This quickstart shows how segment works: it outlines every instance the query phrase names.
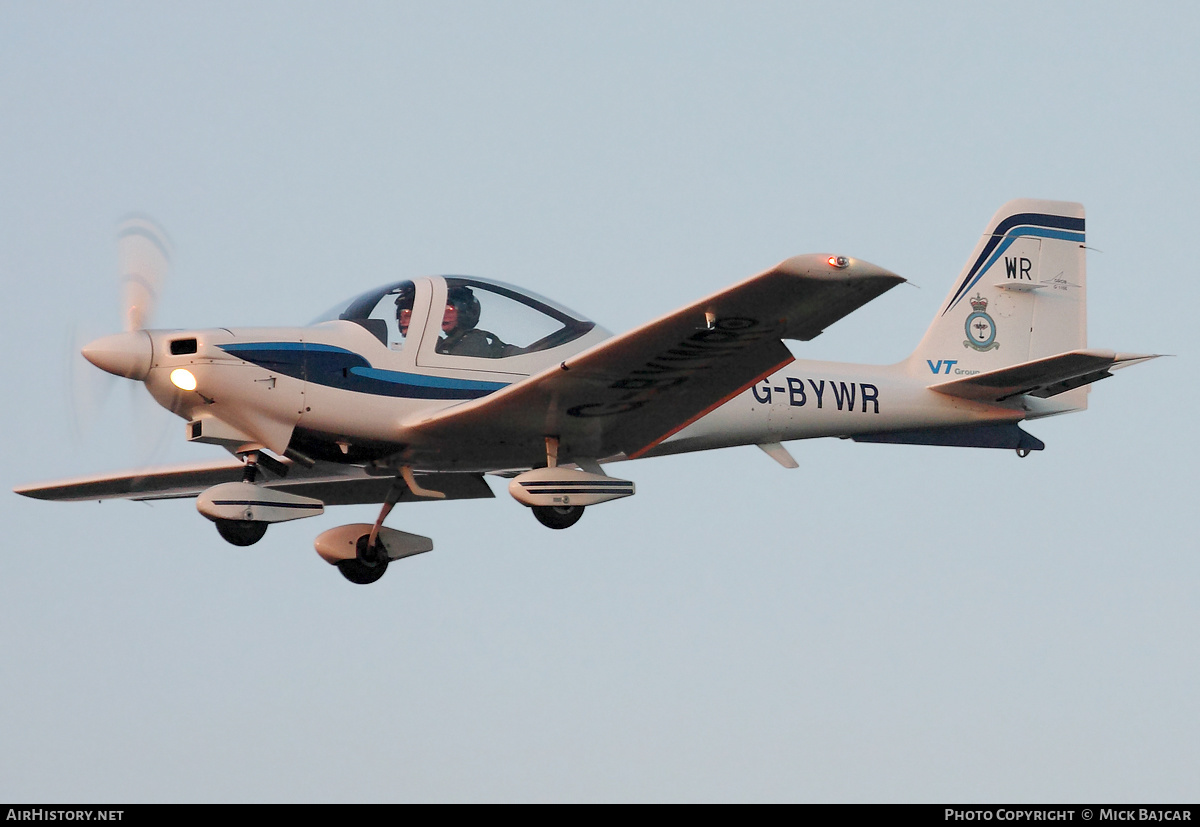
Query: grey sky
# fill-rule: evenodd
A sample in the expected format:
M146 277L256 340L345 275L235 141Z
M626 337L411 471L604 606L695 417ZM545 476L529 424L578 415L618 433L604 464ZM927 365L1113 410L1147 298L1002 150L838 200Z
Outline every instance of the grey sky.
M374 518L374 508L346 508L275 528L253 549L228 547L190 503L49 504L0 495L7 536L0 608L0 799L53 801L710 800L1195 801L1200 777L1200 560L1194 535L1197 281L1193 275L1200 23L1189 4L641 4L0 3L0 272L5 290L4 485L208 455L120 382L81 381L82 426L70 412L71 340L118 330L114 224L133 209L154 215L173 236L176 266L154 322L160 327L303 323L340 298L401 276L464 272L522 284L621 331L799 252L836 252L871 260L912 280L795 351L803 358L892 363L913 348L994 210L1015 196L1083 201L1088 210L1090 344L1176 354L1096 385L1088 412L1029 425L1049 446L1042 454L812 442L791 445L802 469L786 472L753 447L626 464L638 496L592 510L569 532L547 532L497 486L496 501L400 507L388 524L435 537L436 551L399 564L375 587L353 588L315 555L311 539L325 527Z

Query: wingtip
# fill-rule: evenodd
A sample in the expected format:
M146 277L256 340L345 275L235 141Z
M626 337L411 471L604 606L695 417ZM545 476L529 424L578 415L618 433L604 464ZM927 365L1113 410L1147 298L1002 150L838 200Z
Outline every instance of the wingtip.
M887 280L896 285L908 281L895 273L863 260L837 254L822 253L797 255L780 262L774 269L785 274L801 277L844 281L851 280Z

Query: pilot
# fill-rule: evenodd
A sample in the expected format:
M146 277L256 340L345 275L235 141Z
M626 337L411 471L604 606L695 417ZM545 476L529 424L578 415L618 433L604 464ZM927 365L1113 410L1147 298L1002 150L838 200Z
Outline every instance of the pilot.
M506 355L508 347L493 334L477 328L481 310L479 301L469 287L461 285L449 288L442 326L445 337L440 339L436 346L437 352L445 354L486 358L498 358Z
M415 287L411 284L406 284L400 287L395 301L397 321L401 340L391 346L398 349L406 338L411 320L415 297Z

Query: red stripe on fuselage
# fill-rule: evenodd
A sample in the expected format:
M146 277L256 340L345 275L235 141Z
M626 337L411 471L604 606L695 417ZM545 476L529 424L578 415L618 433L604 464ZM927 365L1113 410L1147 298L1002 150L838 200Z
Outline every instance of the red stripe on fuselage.
M637 459L659 444L709 413L747 390L767 376L781 369L795 360L795 356L790 356L785 360L764 372L718 401L672 429L660 437L629 455L629 459Z

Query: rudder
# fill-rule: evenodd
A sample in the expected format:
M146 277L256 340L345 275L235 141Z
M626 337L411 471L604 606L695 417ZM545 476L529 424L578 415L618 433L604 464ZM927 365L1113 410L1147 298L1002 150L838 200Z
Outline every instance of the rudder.
M987 371L1086 347L1085 215L1082 203L1021 199L1008 202L997 211L910 360L910 370L930 377L931 383ZM1085 407L1083 396L1072 400L1071 408Z

